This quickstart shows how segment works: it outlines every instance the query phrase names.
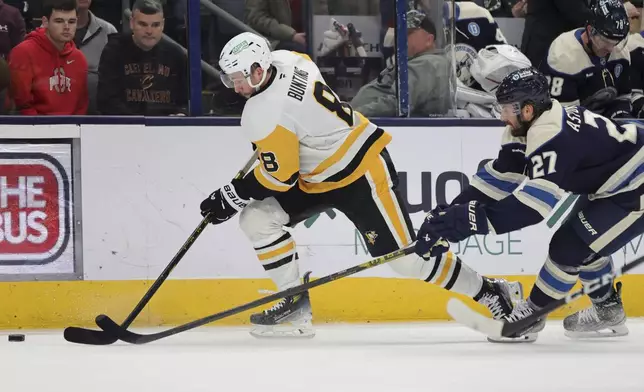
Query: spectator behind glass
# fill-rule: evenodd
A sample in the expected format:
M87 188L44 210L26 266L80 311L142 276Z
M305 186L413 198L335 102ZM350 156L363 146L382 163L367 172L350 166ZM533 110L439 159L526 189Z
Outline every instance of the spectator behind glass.
M302 19L302 8L304 0L246 0L245 21L248 25L267 38L271 43L274 50L289 50L302 53L306 53L306 38L304 26ZM317 15L321 14L324 15L328 14L327 0L313 0L313 13Z
M25 22L19 10L11 5L7 4L0 0L0 57L6 59L10 51L24 39L26 33Z
M415 10L409 10L407 15L408 67L408 79L410 115L424 117L434 114L445 115L449 108L449 82L450 68L449 63L444 55L435 53L435 47L436 27L423 11ZM396 68L394 63L390 62L377 79L362 87L351 102L353 108L366 116L396 116L398 100L396 94Z
M61 115L86 114L88 104L87 81L87 62L81 51L76 48L73 42L77 23L76 0L46 0L43 6L42 26L28 34L25 40L10 52L9 63L11 74L10 94L14 101L17 110L23 115L36 115L40 114Z
M89 9L93 0L78 0L78 21L77 28L74 40L77 47L82 51L86 58L88 65L88 87L89 101L88 114L96 114L96 97L98 81L98 68L101 54L108 40L108 35L117 33L116 28L108 22L96 16Z
M150 116L187 115L188 103L187 61L185 56L165 42L161 41L164 27L164 18L162 6L155 0L137 0L134 5L130 22L131 34L118 34L110 36L100 59L97 101L99 111L104 114L117 115L143 115Z

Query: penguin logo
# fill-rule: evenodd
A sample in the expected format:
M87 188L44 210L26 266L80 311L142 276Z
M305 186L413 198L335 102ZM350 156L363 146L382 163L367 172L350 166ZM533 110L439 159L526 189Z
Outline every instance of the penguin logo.
M617 77L618 79L621 74L623 69L623 66L620 64L617 64L615 67L614 71L616 79Z
M478 24L474 22L470 22L468 25L468 31L474 36L479 36L480 32L480 28Z

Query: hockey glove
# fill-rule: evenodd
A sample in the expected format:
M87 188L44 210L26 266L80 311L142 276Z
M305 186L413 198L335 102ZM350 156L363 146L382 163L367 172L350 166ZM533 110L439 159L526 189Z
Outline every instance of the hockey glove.
M420 229L429 233L433 233L451 242L458 242L476 234L488 234L489 230L486 213L482 205L477 201L472 200L466 204L456 205L449 208L437 216L425 221Z
M237 180L233 180L233 182L224 186L210 194L208 198L204 199L200 206L202 217L209 217L210 223L216 225L224 222L232 218L248 204L248 200L239 196L235 188L234 184Z
M415 253L424 258L425 259L432 257L436 257L449 250L449 243L441 239L441 237L431 230L429 225L425 224L440 214L449 207L446 205L439 205L428 213L423 224L417 234L417 241L415 247Z

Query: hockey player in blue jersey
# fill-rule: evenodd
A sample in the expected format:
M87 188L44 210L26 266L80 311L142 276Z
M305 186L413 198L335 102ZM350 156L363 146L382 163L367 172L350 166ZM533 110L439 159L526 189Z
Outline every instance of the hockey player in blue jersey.
M548 52L547 61L543 62L540 70L550 79L550 94L564 106L580 105L609 118L631 118L631 88L630 77L631 60L626 44L630 23L624 6L620 0L598 0L591 8L592 19L588 20L585 27L563 33L552 42Z
M535 68L526 68L509 73L496 91L502 119L507 125L498 157L478 171L467 188L453 200L451 207L440 206L428 214L419 231L416 252L422 256L439 237L455 243L472 235L499 234L510 232L539 223L549 214L566 191L581 195L568 218L553 235L549 247L548 256L527 301L520 302L506 319L511 322L522 319L553 301L564 297L579 278L584 285L613 269L611 255L644 230L644 133L633 124L620 125L581 106L564 107L549 95L547 78ZM611 335L626 335L628 331L620 292L622 283L611 284L590 294L592 306L567 317L564 321L565 334L572 337L599 335L603 329ZM535 333L543 329L546 320L540 320L519 334Z

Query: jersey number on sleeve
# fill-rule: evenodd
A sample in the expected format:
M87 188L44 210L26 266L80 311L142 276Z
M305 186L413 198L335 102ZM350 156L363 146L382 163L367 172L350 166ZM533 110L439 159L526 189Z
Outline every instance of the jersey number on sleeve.
M274 153L270 152L263 152L260 154L265 170L270 173L271 173L275 172L279 170L279 166L276 158Z
M333 91L325 84L316 80L314 90L314 96L317 102L323 106L328 110L334 113L351 128L354 124L353 115L353 110L349 104L341 101Z
M557 153L554 151L546 151L540 154L532 156L531 160L533 164L533 179L539 178L550 174L555 172L555 169L557 157ZM546 163L546 167L544 167L544 162Z
M607 131L608 135L612 137L621 143L622 142L627 141L636 145L637 139L637 126L634 124L625 124L620 127L625 130L622 133L611 120L585 109L584 114L584 122L589 125L595 128L600 129L597 119L601 122Z

